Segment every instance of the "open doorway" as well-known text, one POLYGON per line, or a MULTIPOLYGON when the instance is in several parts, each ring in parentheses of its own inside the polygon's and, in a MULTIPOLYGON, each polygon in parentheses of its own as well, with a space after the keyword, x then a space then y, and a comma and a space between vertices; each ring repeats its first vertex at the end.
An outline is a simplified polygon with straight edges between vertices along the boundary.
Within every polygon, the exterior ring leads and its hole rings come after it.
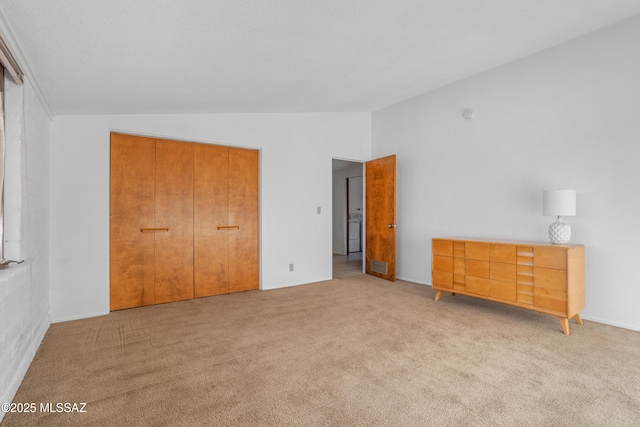
POLYGON ((332 168, 333 190, 332 195, 333 201, 332 205, 333 261, 333 278, 341 278, 364 273, 364 260, 363 253, 365 244, 364 227, 364 206, 363 163, 344 160, 333 159, 332 168))

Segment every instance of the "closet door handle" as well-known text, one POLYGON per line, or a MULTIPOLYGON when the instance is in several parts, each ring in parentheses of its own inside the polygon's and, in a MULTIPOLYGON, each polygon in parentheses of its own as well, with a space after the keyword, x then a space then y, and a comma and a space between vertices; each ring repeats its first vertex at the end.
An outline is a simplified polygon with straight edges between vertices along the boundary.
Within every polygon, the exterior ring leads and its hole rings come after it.
POLYGON ((169 228, 142 228, 139 230, 143 233, 149 233, 164 232, 168 232, 169 230, 169 228))
POLYGON ((241 227, 237 226, 218 226, 217 229, 220 230, 238 229, 241 227))

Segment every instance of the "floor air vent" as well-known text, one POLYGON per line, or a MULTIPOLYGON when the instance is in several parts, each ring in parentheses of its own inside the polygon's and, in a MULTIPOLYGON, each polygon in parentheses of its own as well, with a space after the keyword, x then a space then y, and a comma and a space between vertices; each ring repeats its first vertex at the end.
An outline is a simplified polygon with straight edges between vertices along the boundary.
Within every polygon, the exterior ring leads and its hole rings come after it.
POLYGON ((380 261, 376 260, 371 260, 371 267, 370 265, 371 271, 384 275, 388 274, 387 273, 387 263, 385 262, 380 261))

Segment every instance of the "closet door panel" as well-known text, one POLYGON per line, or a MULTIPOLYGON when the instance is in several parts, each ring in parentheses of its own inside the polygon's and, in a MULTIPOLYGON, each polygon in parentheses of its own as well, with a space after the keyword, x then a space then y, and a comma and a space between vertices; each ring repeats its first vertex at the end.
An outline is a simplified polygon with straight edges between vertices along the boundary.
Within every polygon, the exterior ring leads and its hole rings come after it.
POLYGON ((153 227, 154 216, 155 144, 154 139, 115 134, 111 134, 110 216, 110 310, 116 310, 154 304, 154 235, 141 233, 141 227, 153 227))
POLYGON ((152 233, 155 237, 155 303, 169 302, 193 298, 193 182, 194 144, 163 140, 156 140, 155 226, 156 230, 165 228, 169 230, 152 233))
POLYGON ((229 292, 234 292, 258 289, 259 283, 258 217, 258 151, 245 149, 229 148, 229 224, 239 227, 229 233, 229 292))
POLYGON ((229 164, 229 147, 203 144, 195 144, 194 169, 194 291, 196 297, 201 297, 229 293, 228 275, 229 253, 229 234, 236 230, 225 228, 217 228, 229 226, 229 188, 228 184, 229 164))

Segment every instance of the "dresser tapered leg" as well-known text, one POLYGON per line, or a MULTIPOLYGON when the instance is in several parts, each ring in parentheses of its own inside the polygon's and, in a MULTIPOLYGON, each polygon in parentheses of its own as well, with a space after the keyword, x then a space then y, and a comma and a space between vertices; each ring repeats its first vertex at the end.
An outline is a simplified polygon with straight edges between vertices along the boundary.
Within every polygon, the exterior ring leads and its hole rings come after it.
POLYGON ((436 303, 440 298, 442 294, 443 291, 439 290, 436 293, 435 299, 436 303))
POLYGON ((580 314, 577 314, 573 317, 578 325, 583 325, 583 322, 579 315, 580 314))
POLYGON ((570 335, 569 324, 569 319, 567 318, 563 318, 559 317, 559 319, 563 333, 566 335, 570 335))

